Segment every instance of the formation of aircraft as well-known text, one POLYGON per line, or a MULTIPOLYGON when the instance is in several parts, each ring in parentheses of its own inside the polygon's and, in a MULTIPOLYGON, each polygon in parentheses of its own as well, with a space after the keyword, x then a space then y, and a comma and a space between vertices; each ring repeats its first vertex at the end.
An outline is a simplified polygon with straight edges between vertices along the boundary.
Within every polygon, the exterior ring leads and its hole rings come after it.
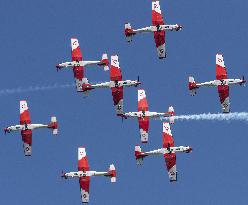
POLYGON ((7 133, 9 133, 15 131, 21 131, 22 139, 23 143, 23 147, 25 156, 31 156, 32 150, 32 130, 40 128, 47 128, 52 129, 52 133, 55 135, 58 134, 58 124, 57 120, 55 116, 51 117, 51 122, 48 124, 33 124, 32 125, 27 103, 25 100, 21 100, 23 101, 20 101, 20 125, 9 126, 9 127, 4 128, 4 132, 7 133))
POLYGON ((150 112, 148 106, 148 102, 147 102, 145 90, 141 89, 139 89, 138 92, 138 112, 129 112, 118 115, 126 119, 129 117, 136 118, 138 118, 139 127, 141 140, 142 143, 146 143, 148 142, 148 138, 149 122, 150 118, 154 118, 169 117, 170 123, 174 123, 174 119, 173 116, 175 115, 174 108, 171 106, 169 107, 168 112, 161 113, 157 112, 150 112))
POLYGON ((246 82, 244 78, 244 75, 242 79, 228 79, 227 74, 227 70, 224 63, 224 59, 222 54, 216 54, 216 80, 211 81, 202 83, 199 83, 195 82, 193 75, 189 77, 189 82, 188 86, 189 86, 190 93, 193 97, 196 94, 196 90, 201 87, 217 87, 219 95, 219 97, 223 113, 229 113, 230 111, 229 89, 229 85, 233 85, 237 84, 240 85, 244 85, 246 82))
POLYGON ((107 54, 105 52, 102 56, 102 58, 101 60, 91 61, 87 61, 83 60, 82 52, 81 52, 79 44, 78 39, 74 38, 71 38, 72 62, 66 62, 56 65, 57 70, 59 70, 63 68, 72 68, 73 70, 76 86, 77 91, 80 92, 82 91, 82 85, 88 82, 87 79, 88 78, 85 78, 84 70, 86 66, 94 65, 103 66, 103 67, 105 71, 109 70, 109 63, 107 54))
POLYGON ((164 121, 163 126, 163 148, 162 148, 155 150, 146 152, 142 152, 141 147, 139 146, 135 146, 135 156, 137 164, 140 165, 142 164, 144 158, 148 156, 159 156, 163 155, 165 159, 166 166, 168 171, 169 178, 171 182, 176 181, 177 181, 177 177, 176 160, 176 152, 180 152, 189 153, 193 150, 190 146, 183 146, 175 147, 174 142, 169 123, 164 121))
POLYGON ((65 178, 63 179, 74 178, 79 178, 80 189, 81 195, 81 199, 83 203, 88 203, 89 201, 89 197, 90 177, 95 176, 102 176, 109 177, 111 181, 112 182, 116 182, 116 170, 114 165, 112 163, 109 167, 109 170, 105 172, 90 171, 90 169, 87 156, 86 153, 86 151, 84 147, 79 147, 78 150, 78 171, 76 172, 72 172, 64 173, 63 171, 61 177, 65 178))
MULTIPOLYGON (((170 123, 173 124, 175 113, 173 107, 169 105, 168 112, 153 112, 149 111, 145 90, 138 89, 138 112, 124 112, 123 105, 123 91, 124 87, 136 87, 142 83, 138 80, 123 80, 118 55, 111 55, 110 77, 110 81, 95 84, 91 84, 85 75, 84 70, 87 66, 96 65, 103 67, 104 72, 109 70, 109 61, 106 53, 102 54, 102 59, 93 61, 84 61, 77 38, 71 38, 71 50, 72 60, 68 62, 64 62, 56 65, 57 71, 65 68, 69 68, 73 70, 77 92, 80 92, 88 95, 91 90, 99 88, 110 88, 112 92, 113 102, 117 116, 124 118, 138 118, 140 138, 142 143, 148 143, 148 137, 150 118, 167 118, 170 122, 163 122, 162 148, 151 151, 142 151, 139 145, 135 146, 135 156, 137 164, 141 165, 145 157, 152 156, 164 156, 166 166, 170 182, 177 181, 176 154, 178 152, 188 153, 192 152, 191 146, 175 146, 174 140, 171 132, 170 123)), ((178 31, 182 30, 182 26, 178 24, 165 24, 159 2, 158 0, 152 0, 152 25, 147 27, 137 29, 133 29, 130 23, 125 23, 125 35, 128 42, 131 42, 133 37, 137 34, 142 33, 153 33, 159 59, 166 58, 165 37, 167 31, 178 31)), ((191 95, 195 95, 197 89, 204 86, 211 87, 217 87, 223 113, 230 113, 229 86, 234 84, 244 85, 246 82, 244 78, 240 79, 228 79, 224 59, 222 54, 216 54, 216 80, 202 83, 195 82, 194 77, 190 75, 188 84, 191 95)), ((116 182, 117 175, 115 165, 111 164, 108 170, 103 172, 91 171, 89 165, 85 147, 78 147, 78 170, 74 172, 62 172, 61 177, 65 179, 74 178, 78 178, 80 187, 81 199, 83 203, 89 203, 90 183, 91 177, 96 176, 104 176, 110 178, 110 182, 116 182)), ((4 128, 5 134, 16 131, 20 131, 22 136, 23 146, 25 156, 31 156, 32 150, 32 133, 34 129, 43 128, 51 129, 54 135, 58 134, 58 123, 55 116, 51 116, 51 121, 47 124, 32 124, 31 121, 27 103, 24 99, 20 103, 20 124, 11 126, 4 128)))
POLYGON ((111 58, 110 77, 110 81, 102 83, 94 84, 88 84, 90 83, 83 84, 82 89, 83 92, 88 92, 93 89, 100 88, 111 88, 112 92, 113 100, 116 113, 119 115, 123 114, 123 88, 125 87, 129 87, 133 86, 137 87, 137 86, 142 83, 139 82, 139 78, 138 76, 138 80, 123 80, 122 77, 122 73, 117 55, 112 55, 111 58))
POLYGON ((166 51, 165 46, 166 42, 165 39, 166 31, 178 31, 182 30, 182 26, 177 24, 173 25, 167 24, 166 25, 163 19, 162 13, 159 2, 158 0, 153 0, 152 3, 152 26, 150 26, 138 29, 133 29, 130 23, 126 23, 125 26, 125 35, 127 39, 128 42, 131 42, 133 36, 139 33, 146 33, 151 32, 154 34, 154 38, 157 50, 157 54, 160 59, 166 58, 166 51))

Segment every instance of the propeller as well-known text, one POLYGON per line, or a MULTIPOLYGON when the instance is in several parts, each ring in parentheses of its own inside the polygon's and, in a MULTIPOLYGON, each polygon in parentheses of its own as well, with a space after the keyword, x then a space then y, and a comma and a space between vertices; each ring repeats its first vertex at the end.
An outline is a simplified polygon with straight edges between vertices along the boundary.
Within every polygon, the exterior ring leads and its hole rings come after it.
POLYGON ((182 30, 183 27, 181 25, 177 25, 179 26, 175 29, 177 31, 182 30))
POLYGON ((4 130, 5 136, 8 131, 7 128, 4 128, 4 130))
POLYGON ((245 85, 246 81, 244 75, 242 77, 242 83, 241 81, 240 86, 243 85, 245 85))
POLYGON ((171 153, 171 147, 169 142, 168 144, 168 148, 166 149, 170 152, 168 153, 171 153))
POLYGON ((67 179, 67 178, 64 171, 62 169, 61 173, 61 177, 67 179))
POLYGON ((193 151, 192 147, 189 147, 188 153, 192 152, 193 151))
POLYGON ((242 77, 243 82, 245 83, 246 81, 244 75, 242 77))
POLYGON ((136 88, 140 83, 141 85, 140 81, 140 78, 138 74, 137 79, 135 86, 136 88))
POLYGON ((127 118, 123 112, 122 114, 118 114, 116 115, 122 118, 122 123, 124 119, 128 119, 127 118))
POLYGON ((57 72, 58 72, 60 68, 59 64, 55 66, 57 67, 56 68, 57 72))

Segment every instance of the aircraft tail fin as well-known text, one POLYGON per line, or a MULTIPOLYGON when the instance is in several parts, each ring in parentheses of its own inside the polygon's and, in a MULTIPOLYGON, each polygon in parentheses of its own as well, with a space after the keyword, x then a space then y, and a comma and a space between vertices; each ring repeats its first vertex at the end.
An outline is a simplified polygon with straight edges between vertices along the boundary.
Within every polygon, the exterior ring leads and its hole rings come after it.
POLYGON ((109 172, 108 170, 110 178, 110 179, 112 183, 116 182, 116 175, 117 177, 116 170, 114 164, 111 164, 109 168, 109 172))
POLYGON ((58 124, 57 120, 55 116, 53 116, 51 117, 51 121, 48 126, 48 127, 52 129, 52 133, 53 135, 57 135, 58 133, 58 124))

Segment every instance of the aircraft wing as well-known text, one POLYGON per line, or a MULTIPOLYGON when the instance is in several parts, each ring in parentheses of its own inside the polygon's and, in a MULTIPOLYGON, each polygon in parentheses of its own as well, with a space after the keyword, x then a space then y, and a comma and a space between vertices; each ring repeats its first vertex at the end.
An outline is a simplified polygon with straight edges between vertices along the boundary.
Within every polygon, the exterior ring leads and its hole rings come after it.
POLYGON ((111 56, 111 61, 110 76, 110 80, 116 82, 116 86, 111 88, 112 92, 113 99, 114 105, 116 112, 117 116, 119 114, 123 114, 123 87, 119 87, 118 85, 118 81, 122 81, 122 74, 119 63, 117 54, 116 56, 111 56))
POLYGON ((148 104, 146 96, 145 90, 141 89, 138 89, 138 111, 148 111, 148 104))
POLYGON ((142 143, 146 143, 148 142, 148 138, 149 124, 149 117, 139 117, 138 120, 140 133, 141 141, 142 143))
POLYGON ((80 187, 81 197, 81 201, 84 203, 88 203, 89 201, 89 191, 90 181, 90 177, 88 176, 84 177, 80 177, 79 179, 80 187))
POLYGON ((113 81, 122 81, 122 74, 120 66, 118 59, 118 56, 116 55, 112 56, 111 57, 111 61, 110 76, 110 80, 113 81))
MULTIPOLYGON (((148 141, 149 121, 149 117, 145 116, 146 117, 139 117, 138 119, 140 132, 141 140, 144 144, 145 143, 148 141)), ((138 92, 138 110, 139 112, 143 112, 148 111, 148 102, 147 102, 145 90, 141 89, 139 89, 138 92)))
POLYGON ((227 85, 218 85, 218 90, 220 102, 221 104, 223 114, 224 113, 229 113, 230 111, 230 107, 229 92, 229 86, 227 85))
POLYGON ((162 12, 160 6, 160 4, 158 0, 153 0, 152 3, 152 25, 155 26, 159 25, 163 25, 165 24, 163 19, 162 12))
MULTIPOLYGON (((84 176, 79 178, 80 189, 81 195, 81 199, 83 203, 88 203, 89 201, 89 195, 90 177, 88 176, 84 176)), ((89 167, 88 160, 85 149, 84 147, 79 147, 78 150, 78 171, 89 171, 89 167)))
MULTIPOLYGON (((83 80, 84 76, 84 67, 82 66, 74 66, 73 69, 74 76, 75 80, 76 86, 77 91, 81 91, 82 89, 82 84, 84 84, 83 80)), ((71 38, 71 47, 72 61, 82 61, 83 59, 79 44, 78 39, 74 38, 71 38)))
MULTIPOLYGON (((31 130, 25 129, 27 130, 22 130, 21 132, 23 143, 23 147, 25 156, 31 156, 32 148, 32 130, 31 130)), ((20 125, 24 125, 31 124, 30 114, 28 108, 27 102, 25 100, 21 100, 23 101, 20 101, 20 125)))
POLYGON ((222 54, 216 54, 216 79, 218 80, 227 79, 227 73, 226 68, 224 63, 224 59, 222 54))
MULTIPOLYGON (((218 87, 218 91, 221 104, 222 110, 225 113, 229 113, 230 111, 229 93, 229 86, 227 85, 219 85, 218 87)), ((219 80, 227 79, 227 73, 226 68, 224 63, 224 59, 222 54, 216 54, 216 79, 219 80)))
POLYGON ((22 130, 21 132, 23 144, 24 155, 27 156, 31 156, 32 152, 32 130, 22 130))
MULTIPOLYGON (((155 31, 154 34, 154 38, 157 50, 158 56, 160 58, 164 58, 166 57, 165 44, 165 30, 160 30, 162 31, 155 31)), ((163 25, 165 24, 163 18, 162 13, 160 7, 159 1, 153 0, 152 3, 152 25, 154 26, 163 25)))
MULTIPOLYGON (((169 178, 171 182, 173 181, 177 181, 176 161, 176 154, 174 153, 166 153, 164 156, 166 165, 168 172, 169 178)), ((170 126, 168 122, 164 122, 163 125, 163 148, 168 149, 171 147, 174 147, 174 140, 171 131, 170 126)))
POLYGON ((123 87, 113 87, 112 89, 111 87, 113 99, 115 110, 117 115, 119 114, 123 114, 123 87))
POLYGON ((25 100, 21 100, 23 101, 20 101, 20 125, 31 124, 31 121, 29 112, 27 102, 25 100))

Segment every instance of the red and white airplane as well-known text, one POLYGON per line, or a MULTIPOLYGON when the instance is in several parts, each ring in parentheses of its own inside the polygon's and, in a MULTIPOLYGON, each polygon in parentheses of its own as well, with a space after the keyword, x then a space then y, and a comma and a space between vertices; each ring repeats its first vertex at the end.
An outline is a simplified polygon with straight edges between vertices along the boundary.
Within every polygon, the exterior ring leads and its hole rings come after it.
POLYGON ((174 123, 174 118, 173 116, 175 115, 174 108, 171 106, 169 107, 168 112, 162 113, 154 112, 150 112, 148 108, 148 103, 146 97, 145 90, 141 89, 139 89, 138 92, 138 112, 129 112, 118 115, 126 119, 129 117, 139 118, 138 119, 139 127, 140 131, 141 141, 142 143, 146 143, 148 142, 148 138, 149 122, 150 118, 155 118, 168 117, 170 121, 170 123, 174 123))
POLYGON ((74 76, 76 84, 77 91, 79 91, 79 93, 82 89, 82 85, 85 84, 87 79, 85 77, 84 73, 84 69, 86 66, 95 65, 103 66, 103 67, 105 71, 109 70, 109 66, 108 68, 109 63, 108 59, 107 54, 103 54, 101 60, 93 61, 84 61, 82 55, 79 44, 78 39, 74 38, 71 38, 72 59, 72 62, 69 62, 61 63, 56 66, 57 70, 64 68, 72 68, 74 73, 74 76))
POLYGON ((177 181, 176 159, 176 152, 180 152, 189 153, 193 150, 190 146, 183 146, 175 147, 174 142, 169 123, 164 121, 163 126, 163 148, 151 151, 146 152, 142 152, 140 146, 135 146, 135 155, 137 164, 140 165, 142 164, 144 158, 148 156, 156 156, 163 155, 165 159, 166 166, 168 171, 169 178, 171 182, 176 181, 177 181))
POLYGON ((87 159, 86 151, 84 147, 79 147, 78 150, 78 171, 76 172, 61 173, 63 174, 60 176, 66 179, 75 177, 78 178, 79 178, 80 189, 81 195, 81 199, 83 203, 88 203, 89 201, 89 196, 90 178, 92 176, 101 176, 110 177, 111 182, 116 182, 116 170, 114 165, 112 163, 110 166, 108 171, 107 172, 103 172, 91 171, 90 170, 88 162, 88 157, 87 159))
POLYGON ((153 0, 152 3, 152 26, 142 28, 138 29, 134 29, 132 28, 130 23, 126 23, 125 26, 125 35, 127 39, 128 42, 131 42, 133 36, 139 33, 148 32, 153 32, 154 36, 154 38, 157 50, 158 57, 161 59, 166 57, 165 42, 165 38, 166 30, 171 31, 175 30, 176 31, 182 30, 182 26, 177 24, 173 25, 171 25, 165 24, 163 18, 162 13, 160 7, 159 1, 155 0, 153 0))
POLYGON ((22 139, 23 143, 23 147, 25 156, 31 156, 32 148, 32 130, 34 129, 43 128, 47 128, 52 129, 52 133, 55 135, 58 134, 58 124, 55 116, 51 117, 51 121, 48 125, 44 124, 32 124, 31 121, 29 112, 28 108, 27 103, 25 100, 21 100, 23 101, 20 101, 20 125, 9 126, 9 127, 4 128, 4 132, 7 133, 9 133, 13 131, 21 131, 22 139))
POLYGON ((82 89, 83 92, 87 92, 90 90, 98 88, 111 88, 112 92, 113 99, 114 105, 117 115, 119 115, 123 114, 123 88, 125 87, 129 87, 133 86, 137 87, 140 83, 138 77, 138 80, 123 80, 122 78, 122 74, 118 58, 117 54, 110 57, 112 58, 111 59, 110 76, 110 80, 111 81, 97 84, 88 84, 90 83, 83 84, 82 89))
POLYGON ((222 54, 217 54, 216 57, 216 80, 211 81, 202 83, 196 83, 194 79, 194 77, 190 76, 189 78, 189 82, 188 86, 189 86, 190 93, 193 97, 196 93, 196 89, 197 89, 203 86, 210 87, 217 87, 218 89, 219 96, 223 114, 224 113, 229 113, 230 111, 229 92, 229 85, 233 85, 237 84, 241 85, 245 84, 246 80, 245 82, 244 75, 242 79, 228 79, 227 74, 226 68, 224 63, 224 59, 222 54))

